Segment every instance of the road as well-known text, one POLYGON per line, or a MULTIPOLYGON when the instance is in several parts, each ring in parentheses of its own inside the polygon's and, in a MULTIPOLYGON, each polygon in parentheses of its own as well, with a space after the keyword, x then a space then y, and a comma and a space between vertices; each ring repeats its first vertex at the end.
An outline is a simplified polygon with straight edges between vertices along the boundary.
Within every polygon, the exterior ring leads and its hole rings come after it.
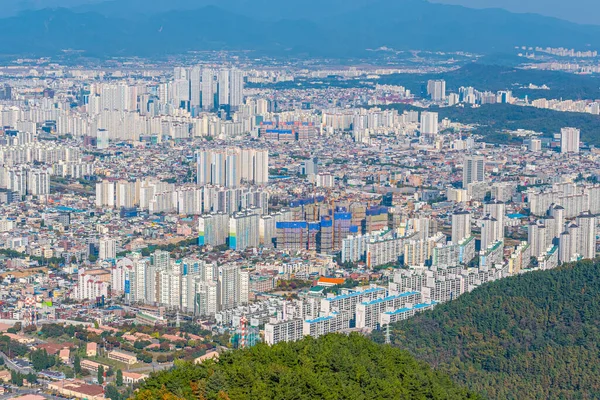
POLYGON ((135 368, 131 368, 127 370, 128 372, 145 373, 150 373, 155 371, 159 371, 169 369, 174 366, 172 362, 166 363, 161 363, 153 362, 153 363, 146 366, 135 368))
POLYGON ((28 367, 26 368, 22 368, 15 364, 7 355, 2 352, 0 352, 0 357, 4 358, 5 365, 10 369, 18 372, 22 374, 27 374, 34 371, 33 370, 33 369, 28 367))
POLYGON ((21 396, 29 394, 36 394, 41 395, 48 399, 55 400, 66 400, 63 398, 54 396, 43 392, 39 392, 38 389, 32 388, 24 388, 12 387, 12 393, 8 393, 0 396, 0 400, 7 400, 12 398, 21 396))

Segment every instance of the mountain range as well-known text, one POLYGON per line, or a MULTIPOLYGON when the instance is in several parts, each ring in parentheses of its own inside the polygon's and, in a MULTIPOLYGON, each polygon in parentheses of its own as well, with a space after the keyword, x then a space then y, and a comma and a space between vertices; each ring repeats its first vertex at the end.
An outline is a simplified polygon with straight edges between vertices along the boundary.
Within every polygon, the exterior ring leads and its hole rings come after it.
POLYGON ((53 55, 66 49, 81 50, 91 56, 152 56, 206 50, 254 50, 274 55, 299 55, 345 57, 366 56, 369 50, 384 47, 400 50, 465 51, 492 53, 511 51, 516 45, 582 47, 586 45, 596 48, 600 45, 600 26, 582 25, 532 14, 516 14, 498 9, 471 9, 460 6, 430 3, 424 0, 308 0, 304 1, 254 0, 174 0, 168 2, 153 0, 121 0, 75 5, 70 8, 33 9, 0 19, 0 53, 19 55, 53 55))
POLYGON ((511 12, 526 13, 535 13, 543 15, 556 17, 578 23, 593 24, 600 24, 600 3, 596 0, 529 0, 525 1, 521 0, 431 0, 439 3, 452 4, 475 8, 502 8, 511 12))

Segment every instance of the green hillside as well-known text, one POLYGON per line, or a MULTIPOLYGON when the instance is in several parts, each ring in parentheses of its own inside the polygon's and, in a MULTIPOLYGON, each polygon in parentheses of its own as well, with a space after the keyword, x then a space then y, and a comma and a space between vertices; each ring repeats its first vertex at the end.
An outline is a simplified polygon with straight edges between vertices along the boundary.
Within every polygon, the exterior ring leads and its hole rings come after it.
POLYGON ((387 346, 379 345, 358 334, 350 335, 329 335, 316 339, 309 338, 293 343, 281 343, 271 347, 259 345, 247 350, 234 351, 223 354, 218 362, 209 361, 199 365, 181 364, 171 371, 153 374, 140 389, 135 398, 145 400, 161 398, 166 400, 183 399, 267 399, 271 400, 334 399, 478 399, 481 398, 452 383, 448 377, 430 369, 425 363, 417 361, 406 352, 387 346))
MULTIPOLYGON (((461 383, 491 399, 600 399, 600 262, 585 261, 549 271, 531 273, 491 283, 422 315, 392 326, 391 333, 393 343, 425 361, 442 372, 448 373, 455 382, 461 383)), ((380 332, 373 336, 376 341, 384 340, 380 332)))

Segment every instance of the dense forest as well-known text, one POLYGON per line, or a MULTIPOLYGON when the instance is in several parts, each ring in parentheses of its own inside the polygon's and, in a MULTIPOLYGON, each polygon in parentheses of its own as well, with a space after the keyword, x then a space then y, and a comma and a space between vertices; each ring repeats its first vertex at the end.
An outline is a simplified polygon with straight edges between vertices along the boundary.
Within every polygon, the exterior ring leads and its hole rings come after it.
MULTIPOLYGON (((600 399, 600 261, 583 261, 550 271, 534 272, 485 285, 468 294, 412 319, 394 325, 390 330, 393 344, 409 351, 418 358, 427 362, 441 372, 449 374, 453 380, 491 399, 600 399)), ((376 341, 383 341, 383 335, 379 332, 373 336, 376 341)))
MULTIPOLYGON (((600 146, 600 116, 584 113, 565 112, 506 104, 488 104, 477 108, 465 107, 454 107, 432 108, 428 110, 438 112, 440 120, 445 118, 467 124, 479 125, 475 132, 484 136, 486 141, 492 143, 506 143, 521 144, 524 138, 514 137, 502 132, 509 130, 525 129, 543 133, 548 137, 555 133, 559 133, 562 127, 573 127, 581 129, 581 140, 592 145, 600 146)), ((414 110, 423 111, 423 109, 403 104, 399 104, 385 107, 385 108, 393 108, 401 112, 405 110, 414 110)))
POLYGON ((162 399, 166 400, 185 399, 277 399, 281 400, 320 399, 477 399, 482 398, 455 384, 445 375, 433 370, 423 362, 417 361, 406 352, 389 346, 380 345, 358 334, 343 335, 331 334, 317 339, 309 338, 293 343, 280 343, 271 347, 261 344, 249 349, 232 351, 222 354, 219 361, 207 361, 199 365, 182 363, 172 370, 153 374, 143 385, 134 397, 139 400, 162 399))
MULTIPOLYGON (((532 100, 542 98, 550 99, 593 100, 600 98, 600 78, 594 75, 580 75, 566 72, 519 68, 514 66, 497 65, 507 63, 519 64, 530 60, 513 56, 503 55, 498 57, 490 56, 484 57, 477 62, 471 62, 457 69, 441 73, 408 73, 384 75, 377 79, 349 79, 339 76, 333 76, 316 78, 310 77, 299 77, 294 81, 265 84, 248 84, 249 87, 269 88, 281 90, 298 88, 311 89, 322 89, 332 87, 348 88, 353 87, 371 87, 375 84, 394 85, 404 86, 418 97, 427 97, 427 80, 442 79, 446 81, 448 92, 458 93, 460 87, 466 87, 470 86, 480 91, 488 91, 511 90, 516 97, 532 100), (528 88, 529 84, 540 86, 546 85, 549 90, 534 89, 528 88)), ((410 59, 403 62, 410 63, 410 59)))
MULTIPOLYGON (((395 74, 383 76, 378 80, 378 84, 386 84, 401 85, 409 89, 418 96, 426 96, 427 81, 431 79, 442 79, 446 80, 448 90, 457 93, 461 86, 471 86, 480 91, 512 90, 514 95, 523 98, 527 95, 530 100, 539 98, 556 99, 569 99, 573 100, 586 99, 592 100, 600 98, 600 79, 592 75, 579 75, 565 72, 515 68, 506 66, 484 64, 493 60, 486 59, 481 62, 468 64, 458 69, 448 72, 433 74, 395 74), (530 83, 538 86, 547 85, 549 90, 528 89, 530 83)), ((523 63, 528 59, 522 59, 523 63)))

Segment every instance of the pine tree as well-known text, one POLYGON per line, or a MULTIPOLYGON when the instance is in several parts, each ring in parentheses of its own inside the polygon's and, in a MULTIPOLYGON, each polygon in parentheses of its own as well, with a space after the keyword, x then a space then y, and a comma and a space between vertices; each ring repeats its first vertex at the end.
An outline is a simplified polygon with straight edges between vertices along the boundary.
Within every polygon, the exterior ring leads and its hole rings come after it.
POLYGON ((98 380, 98 384, 103 384, 104 380, 104 368, 101 364, 98 369, 97 380, 98 380))
POLYGON ((76 375, 79 375, 81 372, 81 360, 79 355, 77 353, 74 357, 73 366, 74 364, 74 371, 76 375))

